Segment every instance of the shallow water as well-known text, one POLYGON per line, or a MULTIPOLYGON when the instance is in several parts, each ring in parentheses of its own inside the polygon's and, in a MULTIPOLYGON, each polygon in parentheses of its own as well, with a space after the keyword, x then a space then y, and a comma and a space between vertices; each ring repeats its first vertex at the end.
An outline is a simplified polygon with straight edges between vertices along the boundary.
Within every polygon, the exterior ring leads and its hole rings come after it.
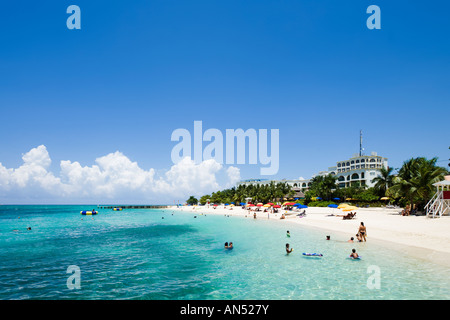
POLYGON ((0 299, 197 299, 282 299, 450 299, 450 280, 447 274, 447 268, 414 258, 371 242, 350 244, 341 239, 325 240, 325 232, 307 228, 296 224, 289 224, 290 238, 286 237, 286 224, 260 219, 220 216, 165 210, 126 209, 122 211, 102 210, 95 217, 79 215, 81 210, 91 210, 93 206, 0 206, 0 299), (80 289, 67 289, 67 267, 75 265, 81 269, 80 289), (363 258, 359 262, 347 259, 353 247, 363 258), (319 258, 303 257, 302 252, 319 252, 325 256, 319 258), (225 241, 234 243, 234 250, 222 249, 225 241), (294 252, 286 256, 285 243, 294 248, 294 252), (32 226, 31 232, 25 229, 32 226))

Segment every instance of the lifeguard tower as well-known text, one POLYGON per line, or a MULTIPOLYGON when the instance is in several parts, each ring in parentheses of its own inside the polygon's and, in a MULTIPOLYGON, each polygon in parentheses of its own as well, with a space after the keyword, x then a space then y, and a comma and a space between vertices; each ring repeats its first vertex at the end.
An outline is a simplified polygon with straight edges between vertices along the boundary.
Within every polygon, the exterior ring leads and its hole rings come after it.
POLYGON ((450 215, 450 176, 445 176, 445 180, 432 184, 437 187, 437 191, 435 194, 425 207, 426 212, 427 216, 431 218, 440 217, 443 215, 450 215))

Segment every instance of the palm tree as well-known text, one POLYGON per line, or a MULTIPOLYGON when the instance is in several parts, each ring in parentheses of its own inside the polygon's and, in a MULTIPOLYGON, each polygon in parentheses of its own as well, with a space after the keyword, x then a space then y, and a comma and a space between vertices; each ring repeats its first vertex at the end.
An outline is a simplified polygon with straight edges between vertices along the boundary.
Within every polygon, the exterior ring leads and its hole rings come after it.
POLYGON ((446 169, 442 167, 436 166, 437 158, 433 158, 429 160, 423 157, 416 158, 413 158, 405 161, 399 172, 398 176, 393 181, 393 186, 389 190, 390 193, 398 193, 408 200, 412 210, 415 202, 423 206, 431 197, 434 191, 433 183, 441 181, 447 173, 446 169))
POLYGON ((386 193, 387 189, 393 185, 393 178, 392 174, 393 168, 386 168, 384 167, 380 169, 380 175, 374 178, 371 182, 375 184, 374 187, 377 190, 384 196, 386 193))

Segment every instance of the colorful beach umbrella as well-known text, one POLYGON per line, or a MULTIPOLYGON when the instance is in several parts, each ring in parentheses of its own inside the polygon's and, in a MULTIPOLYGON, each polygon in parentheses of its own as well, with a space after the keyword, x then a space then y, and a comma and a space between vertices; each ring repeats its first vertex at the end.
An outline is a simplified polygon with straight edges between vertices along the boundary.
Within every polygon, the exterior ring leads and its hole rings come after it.
POLYGON ((278 205, 274 205, 273 208, 280 208, 282 206, 278 205))
POLYGON ((342 211, 352 211, 358 209, 356 206, 348 206, 344 208, 342 208, 342 211))
POLYGON ((350 205, 343 203, 345 204, 341 204, 337 207, 340 209, 344 208, 349 206, 350 205))
POLYGON ((338 205, 334 204, 329 204, 328 207, 333 208, 338 208, 338 205))

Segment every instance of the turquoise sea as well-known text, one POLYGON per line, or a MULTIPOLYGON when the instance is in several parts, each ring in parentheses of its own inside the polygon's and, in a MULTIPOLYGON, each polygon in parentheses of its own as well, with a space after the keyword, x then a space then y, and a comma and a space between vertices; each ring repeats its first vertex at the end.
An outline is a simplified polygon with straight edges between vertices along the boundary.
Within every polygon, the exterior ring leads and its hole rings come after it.
POLYGON ((204 215, 198 213, 167 210, 127 209, 120 211, 100 209, 97 216, 80 216, 80 210, 90 210, 96 206, 4 206, 0 207, 0 299, 91 299, 212 300, 233 299, 254 300, 345 299, 450 299, 450 278, 446 267, 433 264, 371 242, 349 244, 344 238, 333 235, 330 241, 325 240, 326 232, 306 228, 298 224, 275 223, 262 218, 204 215), (80 271, 80 289, 68 289, 67 280, 72 274, 67 272, 68 266, 78 266, 80 271), (358 262, 347 259, 353 247, 364 258, 358 262), (320 258, 306 258, 302 252, 318 252, 324 255, 320 258), (226 241, 234 243, 234 250, 226 250, 222 247, 226 241), (286 256, 285 246, 288 242, 294 251, 286 256), (287 227, 292 235, 286 238, 287 227))

